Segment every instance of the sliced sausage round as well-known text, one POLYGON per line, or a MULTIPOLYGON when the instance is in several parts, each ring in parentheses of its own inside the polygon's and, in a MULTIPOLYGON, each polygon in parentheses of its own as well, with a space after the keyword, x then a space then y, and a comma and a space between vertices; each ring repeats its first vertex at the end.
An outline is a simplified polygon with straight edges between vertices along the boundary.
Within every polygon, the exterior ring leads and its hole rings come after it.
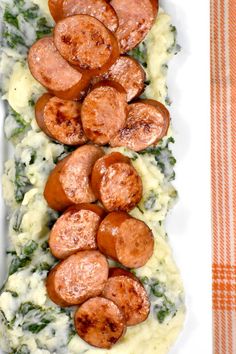
POLYGON ((48 0, 48 6, 51 14, 55 22, 59 21, 62 17, 63 19, 62 8, 62 4, 64 0, 48 0))
POLYGON ((52 138, 52 136, 50 132, 48 130, 45 124, 44 119, 44 111, 45 107, 51 98, 55 97, 49 93, 45 93, 38 99, 35 105, 35 115, 37 123, 40 129, 47 135, 51 138, 52 138))
POLYGON ((105 349, 109 349, 121 338, 125 331, 126 327, 125 319, 123 313, 115 303, 111 300, 100 297, 96 297, 87 301, 79 307, 75 314, 75 327, 78 334, 82 339, 91 345, 96 347, 105 349))
POLYGON ((113 267, 109 269, 109 278, 111 277, 122 276, 126 276, 131 278, 135 280, 138 280, 138 278, 132 273, 122 268, 114 267, 113 267))
POLYGON ((101 183, 105 172, 112 164, 117 163, 125 163, 129 164, 131 163, 129 158, 122 154, 118 152, 114 152, 112 153, 104 156, 98 160, 96 162, 96 167, 94 164, 94 169, 93 167, 91 182, 94 193, 97 199, 101 199, 100 188, 101 183))
POLYGON ((145 77, 145 73, 143 69, 139 63, 134 59, 128 56, 120 56, 104 76, 105 79, 110 80, 117 82, 123 86, 127 94, 127 100, 128 102, 139 96, 143 92, 144 88, 145 77))
POLYGON ((150 303, 147 292, 140 282, 129 277, 125 276, 117 276, 109 278, 107 282, 103 292, 103 296, 111 300, 124 312, 127 325, 130 326, 136 325, 145 321, 149 315, 150 309, 150 303))
POLYGON ((104 152, 101 148, 91 145, 85 145, 80 147, 70 154, 67 157, 60 161, 51 173, 47 181, 44 192, 44 196, 49 206, 53 209, 61 211, 74 204, 85 203, 91 203, 97 200, 92 190, 90 183, 90 178, 93 166, 97 159, 103 156, 104 152))
POLYGON ((118 18, 115 11, 111 5, 105 0, 61 0, 58 5, 60 14, 61 14, 61 18, 79 14, 88 15, 94 17, 104 24, 110 31, 115 32, 118 27, 118 18))
POLYGON ((87 15, 75 15, 66 18, 58 22, 54 30, 54 41, 57 48, 63 57, 70 63, 78 68, 78 70, 87 71, 91 75, 102 74, 107 71, 114 62, 115 62, 119 55, 119 49, 117 41, 113 34, 99 21, 95 18, 87 15))
POLYGON ((76 146, 85 144, 88 140, 84 133, 82 126, 81 119, 81 103, 73 101, 65 100, 45 94, 37 101, 35 108, 36 119, 39 126, 48 136, 59 142, 63 144, 76 146))
MULTIPOLYGON (((92 173, 92 187, 95 192, 107 211, 130 211, 139 203, 142 197, 142 182, 140 177, 137 172, 131 164, 130 160, 126 157, 123 158, 125 162, 113 162, 113 153, 98 160, 95 164, 92 173)), ((115 153, 115 160, 117 156, 117 153, 115 153)))
POLYGON ((102 292, 108 278, 108 264, 106 259, 99 251, 82 251, 70 256, 66 260, 62 261, 54 268, 50 271, 46 282, 47 292, 50 299, 55 303, 63 307, 77 305, 82 303, 92 297, 99 296, 102 292))
POLYGON ((56 48, 51 37, 44 37, 36 42, 29 50, 28 59, 29 68, 35 79, 56 96, 63 99, 79 99, 84 93, 88 86, 90 81, 88 76, 86 74, 82 74, 69 65, 65 59, 60 54, 56 48))
POLYGON ((123 212, 112 212, 106 216, 104 220, 100 224, 97 236, 97 242, 99 250, 104 254, 117 261, 127 268, 138 268, 144 266, 153 254, 154 248, 154 238, 151 230, 145 223, 132 217, 128 214, 123 212))
POLYGON ((98 228, 105 215, 105 211, 99 206, 92 204, 80 204, 71 207, 64 212, 62 216, 57 220, 52 229, 49 238, 49 244, 52 254, 59 259, 64 259, 74 253, 80 251, 97 249, 96 239, 98 228))
POLYGON ((86 135, 90 140, 99 145, 105 145, 109 143, 110 139, 114 136, 125 126, 128 106, 126 100, 126 94, 123 88, 119 84, 110 82, 101 82, 89 93, 83 102, 81 112, 82 125, 86 135))
POLYGON ((143 40, 148 33, 152 26, 156 15, 156 11, 153 5, 153 0, 112 0, 110 3, 115 10, 117 14, 119 22, 119 26, 116 34, 120 47, 121 53, 125 53, 134 48, 143 40))
POLYGON ((168 110, 159 102, 152 100, 141 100, 137 102, 130 104, 128 110, 128 115, 125 128, 121 129, 117 135, 111 139, 110 144, 113 147, 125 146, 126 147, 137 152, 143 150, 152 145, 154 145, 160 141, 167 133, 169 126, 170 120, 170 116, 168 110))

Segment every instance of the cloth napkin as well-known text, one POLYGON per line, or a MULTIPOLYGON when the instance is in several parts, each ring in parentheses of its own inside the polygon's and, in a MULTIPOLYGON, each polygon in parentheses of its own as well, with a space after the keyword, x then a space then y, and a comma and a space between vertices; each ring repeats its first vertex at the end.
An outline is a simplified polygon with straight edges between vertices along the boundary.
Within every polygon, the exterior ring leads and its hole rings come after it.
POLYGON ((212 182, 212 208, 213 242, 213 324, 214 354, 236 354, 236 348, 236 0, 211 0, 211 160, 212 182))

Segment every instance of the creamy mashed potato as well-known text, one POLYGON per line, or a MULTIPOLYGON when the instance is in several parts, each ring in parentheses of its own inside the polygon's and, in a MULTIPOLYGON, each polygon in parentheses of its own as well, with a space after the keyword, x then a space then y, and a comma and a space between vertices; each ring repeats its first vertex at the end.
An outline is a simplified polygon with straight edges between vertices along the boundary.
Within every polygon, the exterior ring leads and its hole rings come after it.
MULTIPOLYGON (((67 148, 50 140, 44 133, 39 131, 34 118, 32 101, 36 100, 45 90, 32 77, 28 69, 25 58, 26 52, 20 47, 11 48, 5 47, 2 54, 0 70, 4 72, 3 94, 13 110, 8 115, 5 128, 6 134, 15 144, 15 158, 6 162, 3 179, 4 197, 11 210, 9 233, 11 242, 9 276, 2 290, 0 297, 0 345, 8 353, 29 354, 45 354, 50 353, 61 354, 104 353, 119 354, 166 354, 183 327, 185 312, 183 287, 180 275, 172 256, 171 250, 165 230, 165 218, 176 196, 176 192, 172 185, 174 159, 169 149, 169 145, 172 140, 171 129, 166 139, 155 149, 138 154, 123 148, 115 149, 107 149, 107 152, 117 150, 130 157, 143 182, 144 190, 142 201, 130 214, 146 222, 153 231, 155 238, 155 253, 145 266, 134 272, 141 279, 149 294, 152 305, 148 319, 140 325, 128 328, 127 332, 123 339, 110 350, 102 350, 91 347, 83 341, 75 334, 73 326, 73 309, 65 310, 56 306, 48 299, 44 282, 48 271, 55 262, 49 251, 46 241, 51 226, 58 216, 56 212, 49 209, 43 197, 43 191, 46 179, 56 162, 69 153, 67 148), (13 64, 10 70, 6 66, 7 59, 13 64)), ((144 95, 167 103, 168 99, 166 82, 167 64, 176 49, 175 32, 168 14, 161 10, 151 31, 134 55, 145 67, 148 82, 144 95)), ((39 18, 45 17, 50 24, 47 0, 26 0, 23 6, 34 8, 39 18)), ((26 30, 33 43, 34 34, 29 23, 29 34, 26 30)))

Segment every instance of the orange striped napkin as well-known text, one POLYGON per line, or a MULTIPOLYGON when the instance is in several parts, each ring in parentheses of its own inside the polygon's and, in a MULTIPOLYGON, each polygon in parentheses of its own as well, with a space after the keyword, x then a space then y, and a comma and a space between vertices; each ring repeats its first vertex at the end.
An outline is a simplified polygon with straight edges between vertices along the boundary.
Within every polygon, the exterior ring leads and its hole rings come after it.
POLYGON ((236 0, 211 0, 211 127, 212 199, 213 223, 213 313, 214 335, 214 354, 232 354, 236 353, 236 0))

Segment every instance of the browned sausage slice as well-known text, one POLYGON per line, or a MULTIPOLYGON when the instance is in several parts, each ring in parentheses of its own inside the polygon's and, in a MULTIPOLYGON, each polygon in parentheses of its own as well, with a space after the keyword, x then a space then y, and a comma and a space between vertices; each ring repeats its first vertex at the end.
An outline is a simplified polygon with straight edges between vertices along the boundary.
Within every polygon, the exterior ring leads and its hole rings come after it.
POLYGON ((75 314, 75 327, 78 334, 82 339, 91 345, 100 348, 109 349, 121 338, 125 331, 126 327, 125 319, 123 313, 116 304, 112 301, 101 297, 97 297, 87 301, 82 305, 80 307, 75 314))
POLYGON ((112 80, 122 85, 126 91, 127 95, 127 100, 128 102, 139 96, 143 92, 144 88, 145 77, 145 73, 143 69, 139 63, 134 59, 128 56, 121 56, 112 66, 104 76, 108 80, 112 80))
POLYGON ((129 277, 125 276, 117 276, 109 278, 107 282, 103 292, 103 296, 111 300, 124 312, 127 325, 130 326, 136 325, 146 320, 149 314, 150 310, 150 303, 147 292, 140 282, 129 277))
POLYGON ((108 168, 110 166, 115 163, 121 162, 129 164, 131 163, 129 158, 118 152, 114 152, 112 153, 104 156, 98 160, 96 162, 96 166, 93 168, 91 180, 92 188, 97 199, 101 199, 100 188, 101 182, 105 172, 108 168))
POLYGON ((112 0, 110 4, 112 5, 116 12, 118 16, 119 22, 119 26, 116 35, 119 42, 120 46, 121 53, 124 53, 136 47, 145 37, 152 26, 155 18, 156 12, 153 5, 153 0, 116 0, 112 0))
POLYGON ((112 277, 121 276, 125 276, 130 277, 135 280, 138 280, 134 274, 122 268, 114 267, 113 267, 109 269, 109 278, 112 277))
POLYGON ((62 10, 62 6, 63 0, 48 0, 48 6, 51 14, 55 22, 59 21, 62 17, 63 18, 62 10))
POLYGON ((99 206, 91 204, 80 204, 71 207, 65 211, 63 215, 57 220, 52 229, 49 238, 49 244, 52 254, 59 259, 64 259, 74 253, 79 251, 97 249, 96 239, 98 228, 102 220, 105 215, 105 211, 99 206))
POLYGON ((115 158, 113 153, 103 158, 99 159, 95 164, 92 173, 92 187, 98 198, 102 203, 107 211, 130 211, 138 204, 142 196, 142 182, 140 177, 137 172, 131 164, 129 158, 123 156, 123 160, 116 162, 116 158, 122 154, 115 153, 115 158), (115 161, 113 163, 113 156, 115 161))
POLYGON ((86 203, 91 203, 97 200, 90 185, 90 175, 91 175, 93 166, 97 159, 98 159, 105 154, 101 148, 91 145, 85 145, 80 147, 57 164, 57 165, 51 173, 47 181, 44 192, 44 196, 50 207, 55 210, 62 211, 73 204, 86 203))
POLYGON ((30 70, 35 79, 41 83, 46 88, 59 98, 66 99, 79 99, 89 84, 89 80, 88 76, 79 72, 70 66, 64 58, 60 54, 56 48, 51 37, 44 37, 36 42, 29 50, 28 58, 28 62, 30 70))
POLYGON ((159 102, 152 100, 141 100, 128 106, 128 115, 125 127, 119 131, 117 135, 111 139, 110 144, 113 147, 124 146, 130 149, 138 152, 145 149, 150 146, 159 142, 167 133, 170 121, 170 116, 168 110, 159 102))
POLYGON ((52 138, 51 134, 48 130, 45 124, 44 119, 44 109, 49 100, 54 97, 54 96, 48 93, 44 93, 37 101, 35 107, 35 115, 37 123, 40 129, 47 135, 52 138))
POLYGON ((152 232, 145 223, 130 216, 129 214, 120 212, 112 212, 100 224, 97 236, 97 241, 98 247, 102 253, 121 263, 124 266, 128 268, 138 268, 144 266, 151 257, 154 249, 154 238, 152 232))
POLYGON ((119 84, 110 82, 102 82, 90 92, 85 99, 82 105, 81 116, 83 128, 88 138, 95 143, 101 145, 105 145, 109 143, 110 139, 114 136, 125 126, 128 106, 126 100, 126 95, 124 89, 119 84))
POLYGON ((48 95, 49 94, 44 94, 37 102, 35 107, 36 119, 39 126, 48 136, 54 139, 63 144, 70 145, 81 145, 85 144, 88 140, 84 133, 82 128, 81 117, 81 103, 62 99, 48 95))
POLYGON ((83 71, 89 71, 90 75, 102 74, 107 71, 114 62, 115 62, 119 55, 119 49, 117 41, 113 34, 99 21, 93 17, 85 15, 75 15, 66 18, 58 22, 54 30, 54 41, 57 48, 63 57, 70 63, 83 71))
MULTIPOLYGON (((62 17, 65 17, 79 14, 88 15, 94 17, 104 24, 110 31, 115 32, 118 27, 118 18, 115 11, 111 5, 105 0, 63 0, 61 6, 62 12, 62 17)), ((60 8, 60 3, 59 6, 60 8)))
POLYGON ((60 306, 71 306, 80 304, 92 297, 98 296, 102 293, 108 277, 108 264, 106 259, 102 254, 97 251, 82 251, 70 256, 70 257, 60 263, 54 268, 50 272, 47 279, 46 284, 48 295, 51 300, 60 306))

